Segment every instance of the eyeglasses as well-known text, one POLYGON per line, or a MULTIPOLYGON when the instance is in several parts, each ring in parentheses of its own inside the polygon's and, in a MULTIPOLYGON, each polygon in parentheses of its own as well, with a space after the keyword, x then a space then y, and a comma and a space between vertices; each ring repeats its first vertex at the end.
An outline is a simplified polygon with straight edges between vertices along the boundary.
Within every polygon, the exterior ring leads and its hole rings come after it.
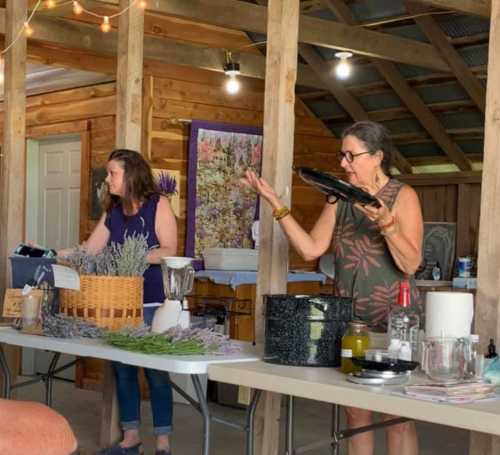
POLYGON ((354 155, 351 151, 347 151, 343 152, 341 150, 338 154, 339 158, 339 162, 340 161, 345 158, 347 162, 352 163, 356 157, 358 157, 365 154, 370 154, 372 153, 368 151, 355 154, 354 155))

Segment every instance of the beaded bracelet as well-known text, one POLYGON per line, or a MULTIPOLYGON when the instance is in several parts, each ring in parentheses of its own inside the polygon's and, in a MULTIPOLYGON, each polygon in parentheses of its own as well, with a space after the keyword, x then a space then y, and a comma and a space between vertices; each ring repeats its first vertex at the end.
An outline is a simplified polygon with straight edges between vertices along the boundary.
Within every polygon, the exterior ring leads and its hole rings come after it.
POLYGON ((278 209, 274 209, 272 213, 273 218, 278 221, 280 220, 291 213, 289 208, 285 206, 282 207, 278 209))

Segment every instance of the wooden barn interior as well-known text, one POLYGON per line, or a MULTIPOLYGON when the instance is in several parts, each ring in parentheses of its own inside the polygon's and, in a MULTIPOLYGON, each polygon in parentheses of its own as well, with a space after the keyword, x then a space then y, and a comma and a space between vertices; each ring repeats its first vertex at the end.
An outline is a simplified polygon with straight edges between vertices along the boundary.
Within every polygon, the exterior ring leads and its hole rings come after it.
MULTIPOLYGON (((23 34, 2 57, 3 76, 1 172, 0 296, 9 280, 8 258, 16 244, 30 240, 44 243, 57 238, 50 232, 43 237, 28 220, 28 211, 37 207, 27 186, 37 178, 30 165, 41 149, 63 141, 75 148, 77 159, 72 165, 80 180, 66 184, 79 213, 72 229, 82 243, 97 224, 92 198, 95 171, 104 167, 113 148, 125 147, 141 151, 153 168, 180 172, 178 225, 180 257, 185 254, 189 138, 192 121, 200 120, 264 128, 264 175, 284 191, 289 178, 292 182, 290 197, 293 216, 309 230, 324 206, 324 196, 292 173, 291 166, 308 166, 342 177, 338 156, 341 131, 355 120, 375 120, 388 128, 396 148, 394 176, 417 190, 425 222, 456 222, 455 257, 471 256, 477 265, 476 332, 488 339, 500 337, 498 313, 500 248, 496 223, 500 218, 500 169, 496 155, 499 147, 500 65, 500 3, 496 0, 300 0, 298 38, 279 27, 292 15, 294 0, 273 0, 282 17, 268 24, 268 0, 147 0, 145 11, 134 7, 118 17, 113 17, 133 0, 81 0, 83 7, 96 15, 75 13, 74 1, 57 1, 53 8, 44 0, 0 0, 0 31, 3 47, 12 42, 35 7, 29 35, 23 34), (226 92, 224 66, 228 58, 240 64, 240 91, 234 95, 226 92), (344 82, 333 76, 337 51, 351 51, 352 75, 344 82), (282 88, 296 65, 296 81, 284 96, 282 88), (102 16, 109 17, 111 30, 102 32, 102 16), (285 108, 292 98, 293 112, 285 108)), ((196 282, 191 305, 197 305, 205 299, 231 301, 230 333, 235 339, 254 341, 262 338, 261 294, 286 291, 286 270, 318 271, 318 262, 305 262, 292 250, 284 254, 283 239, 269 213, 261 222, 267 248, 260 259, 258 285, 242 285, 235 290, 203 280, 196 282), (279 256, 279 265, 270 259, 279 256)), ((76 384, 86 389, 102 390, 105 372, 102 361, 88 359, 76 368, 76 384)), ((498 438, 472 432, 469 454, 498 454, 498 438)), ((331 292, 334 282, 290 283, 287 291, 297 293, 331 292)), ((264 453, 274 453, 276 433, 262 430, 264 453)), ((274 416, 270 396, 262 419, 274 416)), ((9 354, 19 369, 19 352, 9 354)))

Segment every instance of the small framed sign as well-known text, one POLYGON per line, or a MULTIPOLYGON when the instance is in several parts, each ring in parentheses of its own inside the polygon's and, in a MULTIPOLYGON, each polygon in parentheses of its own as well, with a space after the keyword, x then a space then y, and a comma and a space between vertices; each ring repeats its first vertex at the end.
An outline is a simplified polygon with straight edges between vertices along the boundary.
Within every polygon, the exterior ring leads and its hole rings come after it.
MULTIPOLYGON (((4 300, 3 307, 3 311, 2 315, 6 318, 22 318, 22 304, 23 300, 22 289, 10 288, 6 290, 4 300)), ((43 294, 43 290, 33 289, 31 293, 40 297, 41 300, 43 294)))

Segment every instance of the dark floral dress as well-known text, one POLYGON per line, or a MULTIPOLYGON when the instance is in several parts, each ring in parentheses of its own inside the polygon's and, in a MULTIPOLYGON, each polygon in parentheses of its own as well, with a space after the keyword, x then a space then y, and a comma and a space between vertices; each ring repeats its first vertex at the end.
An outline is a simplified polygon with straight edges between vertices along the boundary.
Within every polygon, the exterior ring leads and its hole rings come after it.
MULTIPOLYGON (((334 239, 335 293, 340 296, 353 298, 355 318, 366 322, 372 331, 379 332, 385 332, 387 328, 387 317, 392 305, 397 302, 400 282, 405 276, 395 263, 378 226, 350 203, 343 201, 338 201, 334 239)), ((382 200, 390 210, 393 206, 397 196, 404 184, 394 179, 390 179, 386 185, 375 195, 382 200)), ((422 316, 422 303, 413 276, 410 280, 412 292, 412 305, 417 305, 418 311, 422 316)))

